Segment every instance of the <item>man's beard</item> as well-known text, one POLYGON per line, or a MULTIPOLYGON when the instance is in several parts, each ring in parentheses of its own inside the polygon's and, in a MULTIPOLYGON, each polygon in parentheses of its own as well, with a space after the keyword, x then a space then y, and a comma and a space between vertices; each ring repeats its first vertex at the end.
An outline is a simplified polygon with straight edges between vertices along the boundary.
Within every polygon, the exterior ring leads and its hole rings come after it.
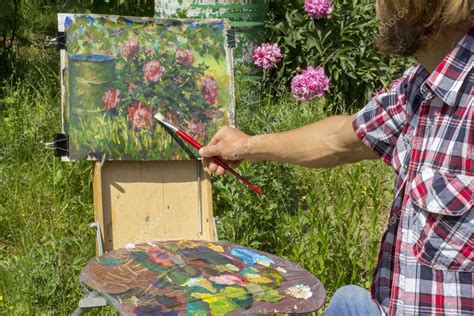
POLYGON ((412 56, 421 48, 423 40, 423 31, 415 28, 403 27, 398 23, 394 23, 393 25, 382 25, 379 31, 379 34, 376 40, 376 45, 382 53, 390 55, 396 55, 404 57, 412 56))

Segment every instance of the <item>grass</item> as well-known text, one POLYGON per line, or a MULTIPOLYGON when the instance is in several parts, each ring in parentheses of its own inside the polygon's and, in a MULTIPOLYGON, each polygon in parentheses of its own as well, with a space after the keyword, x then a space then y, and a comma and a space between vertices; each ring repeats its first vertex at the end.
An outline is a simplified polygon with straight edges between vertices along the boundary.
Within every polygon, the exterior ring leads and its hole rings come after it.
MULTIPOLYGON (((58 71, 58 54, 51 50, 45 51, 34 39, 31 44, 20 49, 14 66, 15 76, 2 83, 0 94, 0 315, 67 315, 73 311, 82 293, 77 280, 81 269, 95 253, 94 231, 87 227, 93 220, 92 191, 92 166, 91 162, 63 163, 53 156, 52 151, 44 147, 43 142, 51 141, 53 133, 60 131, 60 91, 58 71)), ((267 251, 298 263, 310 271, 322 281, 330 295, 339 287, 346 284, 358 284, 368 288, 375 263, 378 245, 390 205, 393 180, 391 170, 380 161, 341 166, 327 170, 309 169, 269 162, 254 165, 246 164, 241 166, 241 172, 264 188, 267 194, 262 200, 231 177, 214 178, 214 208, 220 219, 219 232, 220 238, 267 251)), ((304 104, 285 97, 276 104, 270 100, 259 105, 253 104, 244 96, 250 89, 242 86, 238 96, 238 124, 245 131, 253 134, 291 129, 324 118, 334 111, 335 105, 328 105, 322 100, 304 104)), ((113 314, 108 308, 92 314, 108 315, 113 314)))

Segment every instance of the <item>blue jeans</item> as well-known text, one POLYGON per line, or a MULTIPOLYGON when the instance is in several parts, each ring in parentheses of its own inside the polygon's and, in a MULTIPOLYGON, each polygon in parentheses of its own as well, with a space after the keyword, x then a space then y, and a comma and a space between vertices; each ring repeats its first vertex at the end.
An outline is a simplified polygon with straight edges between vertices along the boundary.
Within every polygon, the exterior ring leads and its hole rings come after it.
POLYGON ((380 314, 378 306, 371 298, 370 292, 367 290, 358 286, 353 285, 349 285, 338 289, 332 298, 325 315, 326 316, 379 316, 380 314))

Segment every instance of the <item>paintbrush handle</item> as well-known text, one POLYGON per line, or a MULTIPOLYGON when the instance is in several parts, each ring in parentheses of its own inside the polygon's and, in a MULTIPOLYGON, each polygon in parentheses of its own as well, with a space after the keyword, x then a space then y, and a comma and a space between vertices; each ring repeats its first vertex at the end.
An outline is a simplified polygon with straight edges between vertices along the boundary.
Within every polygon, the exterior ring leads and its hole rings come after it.
MULTIPOLYGON (((248 180, 242 176, 229 166, 228 165, 222 158, 218 157, 212 157, 211 159, 226 170, 243 182, 253 190, 260 195, 264 195, 263 190, 253 184, 248 180)), ((196 141, 190 136, 184 132, 178 129, 176 133, 182 138, 189 143, 194 147, 199 150, 203 147, 200 143, 196 141)))

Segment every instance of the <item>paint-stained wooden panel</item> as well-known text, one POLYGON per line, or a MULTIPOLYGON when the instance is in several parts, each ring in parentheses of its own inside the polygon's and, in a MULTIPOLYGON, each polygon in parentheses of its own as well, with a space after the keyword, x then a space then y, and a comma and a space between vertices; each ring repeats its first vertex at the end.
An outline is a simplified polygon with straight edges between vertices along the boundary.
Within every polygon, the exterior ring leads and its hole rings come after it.
POLYGON ((129 243, 141 243, 153 240, 184 239, 207 240, 215 240, 212 216, 212 192, 210 178, 197 161, 162 161, 156 162, 134 161, 115 162, 105 162, 102 168, 98 162, 95 169, 94 188, 94 194, 96 217, 101 226, 105 251, 120 248, 129 243), (201 178, 200 184, 202 213, 199 210, 198 166, 201 178))

